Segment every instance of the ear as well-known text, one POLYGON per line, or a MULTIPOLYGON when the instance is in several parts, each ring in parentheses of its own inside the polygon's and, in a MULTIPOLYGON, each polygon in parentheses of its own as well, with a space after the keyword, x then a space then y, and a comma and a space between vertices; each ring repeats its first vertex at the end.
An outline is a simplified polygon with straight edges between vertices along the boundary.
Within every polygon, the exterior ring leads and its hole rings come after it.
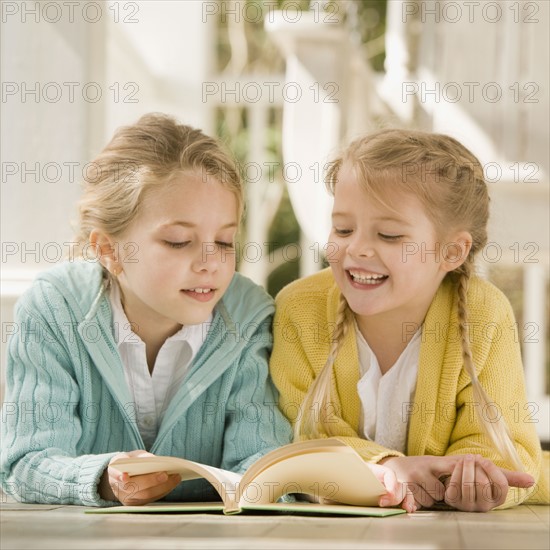
POLYGON ((448 240, 443 248, 441 256, 441 267, 445 272, 450 272, 460 267, 467 259, 472 247, 472 238, 470 233, 466 231, 461 231, 448 240))
POLYGON ((122 263, 121 263, 117 253, 118 249, 116 241, 110 236, 99 230, 95 229, 90 232, 89 240, 91 247, 95 250, 96 257, 107 270, 116 277, 122 272, 122 263))

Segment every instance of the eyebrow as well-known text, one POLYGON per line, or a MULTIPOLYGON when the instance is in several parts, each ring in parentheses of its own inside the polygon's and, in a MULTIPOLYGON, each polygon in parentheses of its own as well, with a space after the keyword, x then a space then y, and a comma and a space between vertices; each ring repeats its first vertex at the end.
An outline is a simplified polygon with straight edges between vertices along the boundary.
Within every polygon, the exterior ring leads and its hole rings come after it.
MULTIPOLYGON (((401 218, 394 217, 390 216, 382 216, 378 217, 371 218, 375 221, 380 221, 384 222, 385 221, 396 222, 407 226, 412 227, 413 225, 401 218)), ((334 212, 332 215, 333 218, 342 217, 347 217, 348 214, 341 212, 334 212)))
MULTIPOLYGON (((184 221, 172 221, 160 225, 159 227, 161 228, 176 225, 188 228, 192 228, 196 227, 196 224, 184 221)), ((219 228, 221 229, 225 229, 234 228, 238 227, 238 223, 234 222, 230 222, 219 228)))

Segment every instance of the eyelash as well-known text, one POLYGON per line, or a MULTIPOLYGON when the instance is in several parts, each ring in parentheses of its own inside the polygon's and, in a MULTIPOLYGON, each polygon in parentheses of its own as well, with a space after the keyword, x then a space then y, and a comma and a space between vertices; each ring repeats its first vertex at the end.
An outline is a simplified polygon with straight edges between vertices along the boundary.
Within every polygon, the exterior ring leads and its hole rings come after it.
POLYGON ((216 243, 214 243, 223 248, 229 249, 233 249, 234 247, 234 243, 230 242, 215 241, 217 242, 216 243))
MULTIPOLYGON (((399 239, 403 238, 403 235, 388 235, 380 233, 377 234, 382 238, 382 239, 390 242, 399 240, 399 239)), ((343 237, 347 236, 352 233, 352 230, 340 229, 336 229, 335 227, 335 233, 338 235, 343 237)))
POLYGON ((166 241, 165 239, 164 243, 171 248, 178 249, 184 248, 190 241, 180 242, 174 242, 166 241))
POLYGON ((392 241, 396 241, 402 238, 404 236, 402 235, 387 235, 379 233, 379 236, 383 239, 391 242, 392 241))
MULTIPOLYGON (((165 239, 164 243, 171 248, 177 249, 181 249, 183 248, 190 243, 190 241, 180 242, 174 242, 166 241, 165 239)), ((230 249, 234 248, 234 244, 231 242, 227 242, 217 241, 214 243, 221 247, 226 249, 230 249)))

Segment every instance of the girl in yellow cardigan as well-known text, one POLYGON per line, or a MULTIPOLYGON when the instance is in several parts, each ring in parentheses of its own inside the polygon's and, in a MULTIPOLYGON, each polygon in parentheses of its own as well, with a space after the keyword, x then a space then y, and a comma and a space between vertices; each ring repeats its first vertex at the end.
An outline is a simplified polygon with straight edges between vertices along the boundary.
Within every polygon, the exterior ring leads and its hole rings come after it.
POLYGON ((327 182, 334 199, 333 220, 327 254, 331 268, 287 286, 277 298, 271 373, 280 394, 280 408, 293 423, 296 439, 336 436, 356 449, 371 464, 385 465, 415 495, 413 509, 441 502, 463 511, 482 511, 519 504, 536 491, 538 500, 548 501, 548 473, 541 477, 541 448, 535 429, 537 406, 526 401, 517 328, 509 302, 498 289, 474 275, 473 258, 486 245, 489 198, 481 164, 468 150, 451 137, 415 131, 383 130, 353 142, 329 167, 327 182))

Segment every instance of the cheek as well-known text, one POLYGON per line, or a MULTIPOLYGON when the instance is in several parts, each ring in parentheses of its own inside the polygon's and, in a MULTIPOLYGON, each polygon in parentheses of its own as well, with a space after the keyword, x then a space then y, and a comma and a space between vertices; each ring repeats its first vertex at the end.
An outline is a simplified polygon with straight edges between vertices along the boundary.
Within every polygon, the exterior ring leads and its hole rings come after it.
POLYGON ((397 245, 389 252, 388 256, 393 264, 397 266, 400 266, 405 269, 412 265, 416 266, 421 263, 426 261, 427 257, 424 250, 416 243, 402 243, 401 245, 397 245))
POLYGON ((236 260, 234 254, 230 257, 226 257, 222 264, 222 271, 227 279, 227 284, 229 284, 236 270, 236 260))
POLYGON ((345 247, 343 243, 336 238, 331 235, 329 242, 323 247, 324 254, 326 259, 329 264, 333 265, 341 262, 345 255, 345 247))

